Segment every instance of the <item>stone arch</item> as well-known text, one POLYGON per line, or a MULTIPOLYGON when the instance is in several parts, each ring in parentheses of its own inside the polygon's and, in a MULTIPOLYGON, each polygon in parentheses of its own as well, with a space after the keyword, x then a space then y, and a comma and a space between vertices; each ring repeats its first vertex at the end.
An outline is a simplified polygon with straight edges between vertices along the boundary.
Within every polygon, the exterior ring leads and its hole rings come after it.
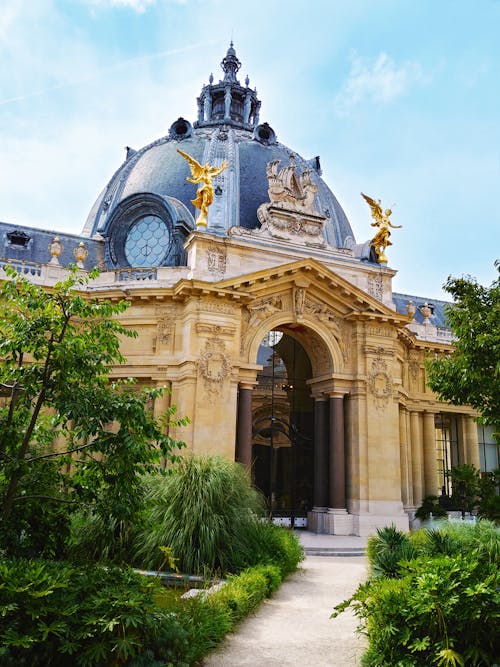
POLYGON ((322 322, 313 322, 311 317, 305 318, 298 322, 285 313, 278 313, 265 320, 261 321, 248 332, 245 348, 247 352, 245 362, 254 364, 257 357, 257 352, 263 338, 269 331, 276 329, 285 332, 299 341, 309 355, 312 364, 313 376, 323 375, 327 372, 333 372, 345 368, 345 357, 338 339, 332 333, 322 322))

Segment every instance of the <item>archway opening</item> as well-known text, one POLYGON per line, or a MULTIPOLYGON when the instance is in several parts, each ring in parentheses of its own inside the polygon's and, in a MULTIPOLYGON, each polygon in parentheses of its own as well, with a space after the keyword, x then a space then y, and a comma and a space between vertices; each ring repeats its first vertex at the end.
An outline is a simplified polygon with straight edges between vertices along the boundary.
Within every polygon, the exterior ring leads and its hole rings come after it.
POLYGON ((311 362, 305 350, 297 340, 283 331, 273 330, 265 335, 259 347, 257 361, 264 368, 257 374, 257 383, 252 398, 252 441, 253 481, 267 499, 269 509, 275 519, 286 524, 306 525, 306 517, 313 504, 314 403, 307 382, 312 376, 311 362))

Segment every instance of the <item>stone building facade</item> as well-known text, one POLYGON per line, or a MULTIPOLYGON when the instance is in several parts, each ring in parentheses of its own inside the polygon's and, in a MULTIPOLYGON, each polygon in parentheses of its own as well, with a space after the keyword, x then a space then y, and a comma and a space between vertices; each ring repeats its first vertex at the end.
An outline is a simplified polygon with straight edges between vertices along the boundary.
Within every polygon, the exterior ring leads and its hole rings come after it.
POLYGON ((391 292, 395 270, 377 262, 369 242, 358 244, 340 204, 321 177, 320 157, 306 160, 278 142, 274 129, 260 119, 261 104, 247 77, 243 86, 238 79, 239 62, 232 44, 222 62, 223 78, 215 83, 212 74, 198 99, 198 118, 193 124, 182 118, 173 122, 166 136, 139 150, 128 149, 126 159, 94 203, 81 235, 58 234, 0 223, 0 266, 9 262, 32 281, 49 286, 62 277, 72 261, 85 271, 98 264, 102 271, 88 289, 101 298, 131 302, 122 320, 140 335, 122 343, 126 363, 113 369, 114 377, 135 377, 141 385, 168 386, 171 392, 154 406, 158 415, 170 400, 191 422, 177 434, 194 453, 218 453, 247 465, 276 515, 318 532, 365 535, 390 522, 405 529, 425 494, 439 495, 448 482, 445 472, 455 463, 470 463, 485 470, 498 466, 498 453, 488 432, 478 431, 472 409, 440 403, 425 384, 425 356, 449 352, 452 340, 444 319, 444 303, 391 292), (214 194, 206 229, 196 225, 195 186, 186 180, 190 171, 178 148, 201 163, 228 166, 213 182, 214 194))

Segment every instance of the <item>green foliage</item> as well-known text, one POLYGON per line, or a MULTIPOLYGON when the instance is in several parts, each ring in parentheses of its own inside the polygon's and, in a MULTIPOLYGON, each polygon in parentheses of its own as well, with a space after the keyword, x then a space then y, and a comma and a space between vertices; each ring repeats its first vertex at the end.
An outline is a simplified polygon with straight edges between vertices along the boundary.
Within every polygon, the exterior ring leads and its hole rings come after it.
POLYGON ((136 656, 150 657, 150 661, 142 664, 154 665, 157 659, 163 665, 186 652, 188 645, 188 635, 173 612, 162 608, 156 603, 155 598, 163 596, 163 591, 155 581, 149 581, 129 570, 97 567, 75 568, 61 562, 19 560, 0 562, 0 593, 2 604, 2 614, 0 620, 0 663, 6 667, 44 667, 49 664, 57 667, 74 664, 84 667, 108 665, 128 664, 136 656))
POLYGON ((189 628, 189 649, 183 657, 187 664, 197 663, 206 653, 215 648, 224 636, 235 627, 237 623, 274 591, 281 581, 281 577, 278 568, 271 566, 259 566, 245 570, 236 576, 230 577, 226 585, 210 596, 200 596, 183 601, 179 611, 179 619, 184 627, 189 628))
MULTIPOLYGON (((471 405, 481 414, 486 423, 500 426, 500 279, 496 279, 489 288, 483 287, 473 278, 454 278, 450 277, 444 286, 445 290, 453 296, 454 304, 447 309, 446 315, 450 326, 457 339, 454 344, 455 348, 452 354, 443 358, 429 360, 427 366, 429 386, 437 393, 440 398, 458 405, 471 405)), ((500 272, 500 262, 496 265, 500 272)))
POLYGON ((222 639, 241 619, 278 588, 283 578, 278 566, 262 565, 247 569, 237 576, 232 576, 217 592, 184 600, 158 585, 155 579, 146 578, 126 569, 92 566, 78 567, 62 562, 18 560, 0 562, 0 665, 7 667, 44 667, 49 664, 58 667, 74 664, 86 667, 124 664, 128 667, 152 667, 168 665, 187 667, 198 661, 219 643, 222 639))
POLYGON ((494 521, 500 525, 500 496, 498 492, 500 488, 500 469, 495 470, 482 476, 480 480, 478 496, 479 496, 478 511, 479 516, 494 521))
MULTIPOLYGON (((489 666, 494 665, 500 651, 497 628, 499 619, 500 551, 500 533, 493 523, 481 520, 477 525, 458 522, 444 522, 436 529, 418 531, 409 538, 414 553, 412 558, 400 561, 396 575, 372 576, 369 581, 361 585, 352 597, 336 607, 332 616, 336 616, 351 605, 360 620, 360 630, 368 635, 369 646, 361 664, 367 667, 426 666, 436 664, 450 667, 454 665, 489 666)), ((380 554, 389 549, 396 550, 406 543, 401 533, 391 528, 371 540, 369 544, 368 555, 372 569, 380 554)))
POLYGON ((367 545, 367 554, 371 567, 371 574, 375 578, 383 576, 391 578, 398 577, 401 571, 401 563, 415 556, 415 550, 408 537, 402 532, 396 529, 394 525, 377 530, 377 535, 369 538, 367 545))
POLYGON ((464 512, 470 512, 477 506, 480 486, 480 473, 474 466, 467 464, 461 464, 456 466, 452 467, 449 474, 452 482, 452 495, 451 499, 452 507, 464 512))
POLYGON ((245 535, 246 548, 241 558, 246 568, 258 564, 274 565, 278 567, 282 578, 286 577, 297 569, 298 564, 303 560, 304 556, 301 544, 297 536, 294 532, 275 525, 269 521, 263 519, 252 523, 245 535))
POLYGON ((448 516, 446 510, 439 504, 439 500, 437 496, 433 495, 428 495, 423 499, 422 504, 416 511, 415 516, 422 521, 426 520, 430 518, 431 513, 434 518, 444 517, 448 516))
POLYGON ((136 518, 141 502, 141 473, 154 469, 161 457, 173 459, 172 449, 181 445, 165 434, 166 423, 173 418, 173 409, 157 422, 148 406, 163 390, 138 390, 131 381, 109 382, 109 368, 124 361, 119 349, 120 337, 137 335, 121 325, 117 319, 127 307, 126 302, 114 303, 87 298, 81 290, 96 273, 84 276, 75 271, 49 291, 26 280, 9 267, 4 268, 9 279, 0 283, 0 383, 7 397, 0 407, 0 549, 11 555, 33 555, 39 548, 45 555, 60 555, 61 543, 59 536, 68 532, 62 516, 81 506, 111 522, 106 536, 109 542, 118 537, 117 532, 136 518), (42 548, 36 533, 45 530, 47 546, 42 548), (38 523, 38 513, 42 504, 47 518, 38 523), (53 447, 56 437, 65 447, 53 447))
POLYGON ((144 567, 155 569, 159 566, 160 546, 169 546, 177 559, 181 571, 192 573, 234 572, 241 568, 241 563, 244 558, 246 533, 253 528, 257 514, 263 510, 263 501, 251 485, 247 473, 242 466, 221 457, 203 457, 187 456, 180 461, 173 474, 165 476, 149 476, 144 481, 146 492, 146 509, 143 528, 137 535, 135 541, 135 562, 144 567))

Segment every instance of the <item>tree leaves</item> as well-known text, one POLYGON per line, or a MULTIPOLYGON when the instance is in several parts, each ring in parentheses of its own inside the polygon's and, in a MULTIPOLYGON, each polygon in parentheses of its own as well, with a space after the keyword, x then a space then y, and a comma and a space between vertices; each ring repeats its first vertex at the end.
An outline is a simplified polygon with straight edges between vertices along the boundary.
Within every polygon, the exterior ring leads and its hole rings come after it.
MULTIPOLYGON (((95 274, 83 275, 74 269, 67 279, 48 290, 31 283, 7 266, 5 271, 10 279, 0 284, 0 385, 6 398, 0 408, 0 492, 3 547, 7 550, 15 544, 21 549, 21 532, 28 537, 37 527, 37 517, 29 514, 36 506, 25 502, 21 510, 18 504, 23 495, 47 497, 56 515, 57 501, 83 503, 119 523, 131 519, 140 504, 139 477, 145 471, 152 471, 161 459, 176 460, 171 451, 184 446, 167 435, 169 426, 183 424, 185 420, 176 420, 174 406, 159 421, 154 418, 149 406, 165 389, 138 389, 131 379, 110 383, 110 369, 125 362, 120 350, 120 338, 138 335, 121 324, 119 318, 129 305, 124 301, 116 303, 91 297, 82 289, 95 274), (58 449, 60 453, 51 466, 48 460, 58 449), (60 445, 54 450, 54 442, 58 437, 60 445)), ((60 522, 54 517, 54 530, 60 529, 60 522)), ((44 529, 51 531, 49 521, 44 529)))
MULTIPOLYGON (((449 325, 457 339, 454 345, 455 349, 451 355, 427 361, 428 383, 441 399, 459 405, 470 405, 476 409, 488 424, 500 425, 500 279, 496 279, 489 288, 480 285, 474 278, 449 278, 443 288, 453 296, 454 304, 448 307, 446 313, 449 325)), ((500 272, 500 265, 496 265, 500 272)))

